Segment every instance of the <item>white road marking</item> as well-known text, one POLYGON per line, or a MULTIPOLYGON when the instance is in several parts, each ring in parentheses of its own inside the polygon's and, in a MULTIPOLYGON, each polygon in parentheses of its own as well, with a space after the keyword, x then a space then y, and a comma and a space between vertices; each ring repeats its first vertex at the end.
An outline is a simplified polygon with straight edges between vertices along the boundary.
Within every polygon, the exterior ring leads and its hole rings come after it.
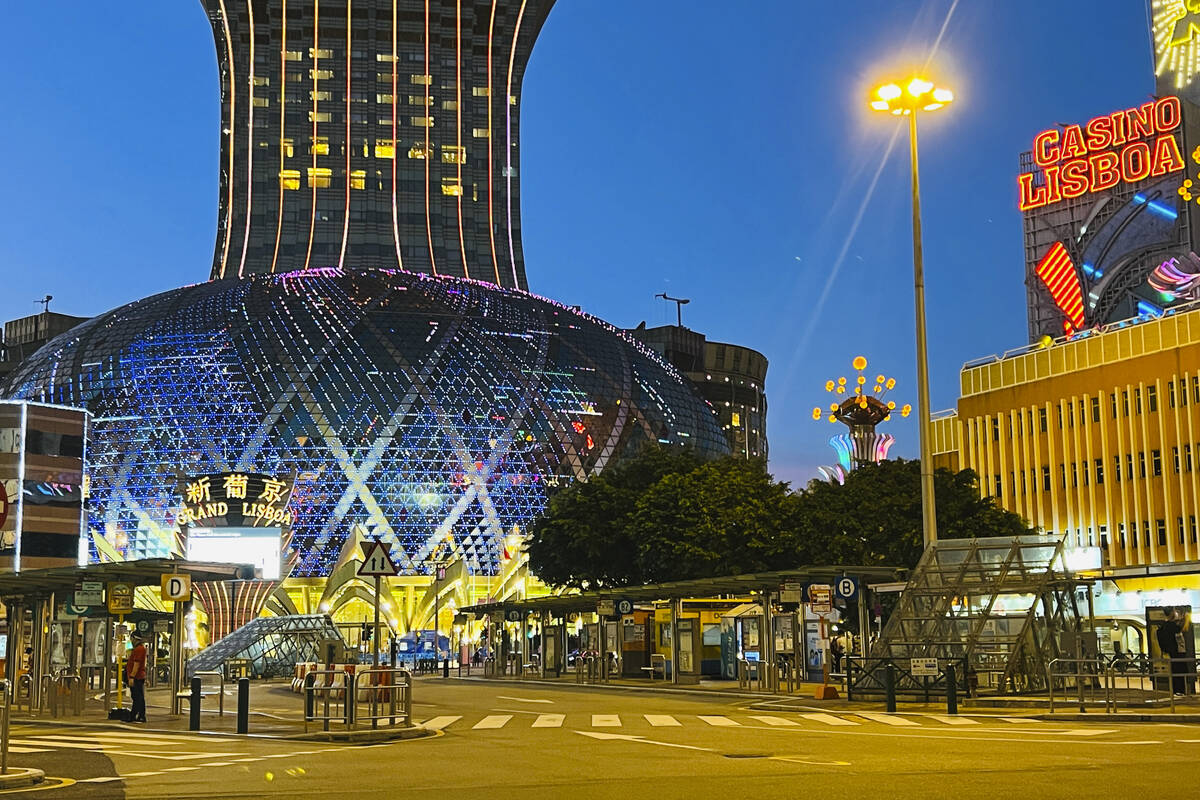
POLYGON ((540 714, 534 721, 531 726, 533 728, 555 728, 562 727, 565 718, 565 714, 540 714))
POLYGON ((9 749, 10 752, 19 753, 28 753, 51 752, 50 748, 27 747, 10 744, 9 749))
POLYGON ((794 726, 799 724, 793 720, 778 717, 768 716, 751 716, 750 718, 768 725, 771 726, 794 726))
POLYGON ((805 719, 833 726, 858 726, 860 723, 849 720, 829 714, 823 713, 806 713, 800 715, 805 719))
POLYGON ((117 781, 123 780, 124 776, 100 776, 96 777, 76 779, 76 782, 90 782, 99 783, 117 781))
POLYGON ((479 722, 473 726, 473 729, 496 729, 504 727, 512 718, 512 715, 490 715, 485 717, 479 722))
POLYGON ((435 717, 421 724, 424 728, 435 730, 443 730, 450 725, 462 718, 460 714, 459 716, 441 716, 435 717))
POLYGON ((998 717, 997 719, 1016 724, 1033 723, 1043 723, 1043 720, 1033 718, 1015 717, 998 717))
POLYGON ((99 742, 78 740, 73 737, 49 736, 41 736, 31 739, 14 739, 9 741, 25 745, 33 745, 37 744, 54 747, 93 750, 102 750, 108 745, 99 742))
POLYGON ((948 715, 928 715, 929 718, 948 725, 962 726, 963 725, 976 725, 980 724, 978 721, 964 717, 948 715))
POLYGON ((162 771, 143 771, 141 772, 127 773, 121 776, 122 778, 135 777, 152 776, 162 774, 162 771))
POLYGON ((591 717, 591 723, 592 727, 620 727, 621 723, 619 715, 609 715, 593 714, 591 717))
POLYGON ((554 701, 547 699, 506 696, 500 695, 496 698, 501 699, 512 700, 518 702, 548 704, 552 704, 554 701))
POLYGON ((156 753, 150 753, 117 749, 104 751, 110 755, 114 755, 176 761, 191 760, 238 755, 238 753, 222 752, 203 752, 168 754, 156 753))
POLYGON ((698 718, 711 726, 715 726, 719 727, 726 726, 739 726, 739 723, 724 716, 714 715, 698 715, 698 718))
POLYGON ((606 733, 602 732, 575 730, 576 733, 592 738, 602 740, 618 740, 643 743, 674 748, 708 752, 715 752, 713 749, 689 745, 658 741, 645 739, 644 737, 632 735, 606 733))
POLYGON ((681 726, 681 723, 674 717, 670 715, 652 715, 648 714, 643 716, 651 726, 658 727, 674 727, 681 726))
POLYGON ((168 768, 161 771, 165 773, 174 772, 194 771, 200 769, 200 767, 194 766, 182 766, 180 767, 168 768))
POLYGON ((771 760, 820 766, 851 766, 850 762, 840 761, 815 761, 789 756, 772 756, 768 758, 771 760))
POLYGON ((894 726, 914 726, 919 724, 907 718, 881 713, 857 711, 856 710, 855 714, 871 721, 894 726))

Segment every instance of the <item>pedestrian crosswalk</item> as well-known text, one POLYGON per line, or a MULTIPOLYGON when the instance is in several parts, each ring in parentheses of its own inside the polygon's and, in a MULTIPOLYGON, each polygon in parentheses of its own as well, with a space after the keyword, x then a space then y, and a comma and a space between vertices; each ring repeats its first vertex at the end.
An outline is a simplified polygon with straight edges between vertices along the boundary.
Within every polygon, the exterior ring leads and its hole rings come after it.
POLYGON ((1031 724, 1038 724, 1039 720, 1019 717, 919 714, 896 714, 866 711, 836 713, 816 712, 768 714, 655 714, 561 713, 489 714, 477 719, 468 719, 461 715, 434 716, 419 723, 424 727, 433 730, 499 730, 507 728, 631 728, 645 726, 652 728, 681 727, 696 725, 717 728, 765 728, 834 727, 845 728, 876 725, 901 729, 929 727, 1031 724))

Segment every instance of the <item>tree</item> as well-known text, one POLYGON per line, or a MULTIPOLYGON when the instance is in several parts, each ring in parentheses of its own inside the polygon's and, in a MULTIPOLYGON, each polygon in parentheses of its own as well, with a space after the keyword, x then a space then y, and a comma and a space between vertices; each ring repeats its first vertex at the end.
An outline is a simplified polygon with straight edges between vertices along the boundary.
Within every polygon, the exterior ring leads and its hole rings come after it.
POLYGON ((781 560, 779 519, 788 495, 787 484, 773 481, 763 462, 726 458, 701 465, 690 472, 665 475, 639 498, 633 520, 633 538, 637 543, 641 576, 650 583, 768 570, 781 560))
MULTIPOLYGON (((919 462, 900 459, 862 466, 849 473, 844 485, 815 480, 799 495, 785 523, 799 563, 824 564, 915 566, 923 551, 923 537, 919 462)), ((998 508, 991 497, 981 498, 975 473, 967 469, 956 473, 940 468, 934 476, 938 538, 960 538, 1021 535, 1034 532, 1014 513, 998 508)))
POLYGON ((624 585, 644 582, 637 557, 638 549, 632 528, 632 517, 639 498, 653 485, 667 475, 691 472, 701 463, 692 451, 649 445, 633 457, 623 460, 585 481, 576 481, 560 489, 550 497, 545 513, 531 525, 527 547, 533 572, 547 584, 579 588, 624 585))

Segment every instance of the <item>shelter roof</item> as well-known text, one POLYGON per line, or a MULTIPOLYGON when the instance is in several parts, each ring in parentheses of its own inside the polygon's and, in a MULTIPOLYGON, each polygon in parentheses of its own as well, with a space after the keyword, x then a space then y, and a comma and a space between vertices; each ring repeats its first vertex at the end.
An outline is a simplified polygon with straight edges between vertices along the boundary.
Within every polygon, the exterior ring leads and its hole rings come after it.
POLYGON ((18 573, 0 573, 0 598, 25 597, 44 597, 50 594, 73 591, 79 581, 127 582, 136 586, 159 585, 163 574, 189 574, 194 583, 240 579, 253 574, 253 566, 159 558, 64 567, 24 570, 18 573))
POLYGON ((635 586, 618 587, 533 598, 482 603, 464 607, 460 611, 467 613, 484 614, 511 610, 565 612, 593 610, 598 600, 621 599, 645 602, 724 596, 739 596, 778 590, 783 583, 832 583, 841 577, 856 577, 862 582, 900 581, 907 573, 907 569, 895 567, 834 565, 830 566, 810 566, 778 571, 704 578, 635 586))

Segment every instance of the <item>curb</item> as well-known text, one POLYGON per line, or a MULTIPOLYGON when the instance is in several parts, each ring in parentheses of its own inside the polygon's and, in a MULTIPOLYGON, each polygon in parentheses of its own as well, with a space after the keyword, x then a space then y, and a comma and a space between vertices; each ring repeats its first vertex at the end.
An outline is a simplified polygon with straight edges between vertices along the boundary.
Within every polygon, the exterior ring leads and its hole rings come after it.
POLYGON ((0 789, 7 789, 31 786, 42 782, 45 777, 44 771, 40 769, 13 767, 6 773, 0 775, 0 789))
MULTIPOLYGON (((434 735, 432 731, 416 726, 409 727, 344 731, 318 731, 307 733, 253 733, 241 734, 230 731, 209 730, 193 731, 169 728, 156 728, 139 725, 135 727, 125 723, 49 720, 39 720, 35 718, 21 723, 51 727, 77 727, 127 732, 132 731, 158 734, 209 737, 304 741, 369 742, 410 739, 434 735)), ((0 789, 5 787, 0 780, 0 789)))
POLYGON ((1200 714, 1193 713, 1185 714, 1153 713, 1133 713, 1119 712, 1115 714, 1108 714, 1101 712, 1095 713, 1046 713, 1033 715, 1029 718, 1045 721, 1061 722, 1123 723, 1194 724, 1200 724, 1200 714))
POLYGON ((426 738, 436 736, 438 732, 419 726, 405 727, 404 728, 343 731, 320 731, 311 733, 272 737, 274 738, 296 741, 313 741, 336 742, 359 744, 426 738))

